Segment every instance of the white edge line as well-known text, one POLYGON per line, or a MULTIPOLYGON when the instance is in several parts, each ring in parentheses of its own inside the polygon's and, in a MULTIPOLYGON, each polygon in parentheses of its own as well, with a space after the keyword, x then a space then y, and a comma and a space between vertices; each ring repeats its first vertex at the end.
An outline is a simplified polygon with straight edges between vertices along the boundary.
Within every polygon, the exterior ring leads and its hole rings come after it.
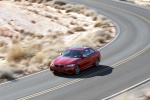
POLYGON ((135 88, 141 85, 150 81, 150 78, 147 79, 134 85, 119 92, 107 97, 101 100, 108 100, 113 98, 123 93, 135 88))
MULTIPOLYGON (((112 40, 110 40, 112 41, 108 43, 99 49, 97 50, 100 50, 106 47, 107 46, 108 46, 117 39, 120 33, 120 28, 118 24, 110 18, 109 19, 106 15, 105 17, 107 17, 110 21, 111 19, 111 22, 115 25, 117 33, 116 31, 116 35, 114 39, 112 40)), ((19 78, 13 80, 16 81, 17 81, 28 77, 42 73, 48 71, 50 69, 46 69, 35 73, 24 76, 23 76, 19 78)), ((14 82, 12 81, 6 81, 8 82, 0 83, 0 85, 2 85, 7 84, 11 82, 14 82)))

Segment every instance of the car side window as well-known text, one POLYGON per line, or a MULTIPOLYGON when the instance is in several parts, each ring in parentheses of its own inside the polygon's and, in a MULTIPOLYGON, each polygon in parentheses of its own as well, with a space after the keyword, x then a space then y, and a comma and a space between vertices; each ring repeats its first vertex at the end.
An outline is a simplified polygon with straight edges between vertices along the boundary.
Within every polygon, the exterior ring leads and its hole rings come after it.
POLYGON ((94 50, 93 49, 89 49, 90 54, 94 53, 94 50))
POLYGON ((88 56, 90 54, 88 49, 87 49, 83 51, 83 56, 88 56))

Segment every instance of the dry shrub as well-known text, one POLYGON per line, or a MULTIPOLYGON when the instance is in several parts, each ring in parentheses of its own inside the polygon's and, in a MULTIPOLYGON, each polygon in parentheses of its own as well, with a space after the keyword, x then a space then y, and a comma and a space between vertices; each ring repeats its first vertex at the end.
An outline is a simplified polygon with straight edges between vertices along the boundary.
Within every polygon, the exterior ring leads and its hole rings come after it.
POLYGON ((8 79, 13 78, 13 71, 8 68, 9 69, 4 68, 2 69, 0 69, 0 78, 3 79, 8 79))
POLYGON ((98 36, 100 37, 95 37, 95 40, 101 43, 105 43, 106 39, 107 41, 106 37, 104 37, 98 36))
POLYGON ((36 63, 42 63, 44 58, 46 55, 46 53, 42 52, 38 52, 31 60, 31 62, 36 63))
POLYGON ((35 24, 37 22, 34 20, 32 20, 31 23, 35 24))
POLYGON ((94 27, 101 27, 103 25, 103 21, 97 21, 94 23, 94 27))
POLYGON ((13 0, 16 2, 21 2, 21 0, 13 0))
POLYGON ((54 4, 62 6, 66 5, 67 3, 63 1, 59 0, 55 1, 52 3, 54 4))
POLYGON ((42 44, 36 41, 31 41, 26 44, 28 46, 26 47, 27 55, 25 55, 29 58, 31 58, 36 55, 36 53, 40 51, 42 48, 42 44))
POLYGON ((13 75, 16 74, 21 74, 22 72, 22 70, 21 69, 13 68, 9 66, 6 64, 0 64, 0 78, 3 79, 9 79, 13 78, 13 75))
POLYGON ((83 31, 87 31, 81 26, 76 26, 72 28, 73 31, 78 32, 83 31))
POLYGON ((75 25, 76 24, 75 21, 71 21, 70 23, 71 25, 75 25))
POLYGON ((1 40, 0 43, 0 47, 6 46, 8 44, 3 40, 1 40))
POLYGON ((35 37, 39 38, 37 39, 41 39, 45 36, 41 34, 36 34, 35 37))
POLYGON ((8 46, 7 46, 0 48, 0 53, 7 53, 8 51, 8 46))
POLYGON ((43 62, 44 67, 45 66, 49 66, 51 63, 53 59, 44 59, 43 62))
POLYGON ((99 18, 96 16, 92 16, 92 20, 95 21, 99 18))
POLYGON ((58 17, 54 16, 53 15, 52 19, 58 20, 58 17))
POLYGON ((6 57, 8 62, 15 61, 19 61, 24 58, 26 57, 26 51, 22 48, 21 48, 19 44, 13 44, 10 48, 8 52, 7 57, 6 57))
POLYGON ((50 18, 52 18, 52 15, 46 14, 45 17, 50 18))
POLYGON ((35 64, 32 65, 26 69, 26 74, 27 74, 39 71, 39 69, 35 66, 40 66, 36 64, 34 65, 35 64))
POLYGON ((81 13, 82 13, 85 8, 85 6, 81 5, 73 5, 70 7, 66 8, 66 13, 72 12, 81 13))
POLYGON ((110 34, 108 32, 101 29, 96 29, 98 30, 93 31, 93 33, 96 37, 99 36, 104 36, 110 34))
POLYGON ((83 36, 83 35, 73 40, 70 46, 78 45, 81 46, 85 46, 92 47, 95 43, 94 44, 92 34, 88 33, 87 34, 83 36), (90 38, 90 39, 89 40, 89 38, 90 38))
POLYGON ((36 3, 42 3, 43 0, 36 0, 36 3))
POLYGON ((150 100, 150 91, 149 91, 145 93, 144 97, 145 99, 143 100, 150 100))
POLYGON ((54 39, 59 38, 57 37, 63 36, 63 33, 58 31, 57 31, 50 33, 50 35, 48 35, 54 39))
POLYGON ((72 34, 76 33, 73 31, 75 30, 68 30, 67 33, 72 34))
POLYGON ((74 19, 77 19, 77 17, 75 16, 70 16, 74 19))
POLYGON ((86 10, 84 13, 85 16, 97 16, 97 15, 96 11, 92 10, 86 10))
POLYGON ((3 53, 4 54, 8 52, 9 45, 4 41, 1 41, 0 44, 0 53, 3 53))
POLYGON ((20 64, 25 66, 26 67, 30 66, 29 65, 29 60, 27 59, 22 59, 20 62, 20 64))
POLYGON ((36 1, 34 0, 28 0, 28 2, 33 3, 36 1))
POLYGON ((56 9, 62 9, 62 6, 55 4, 51 7, 54 7, 56 9))

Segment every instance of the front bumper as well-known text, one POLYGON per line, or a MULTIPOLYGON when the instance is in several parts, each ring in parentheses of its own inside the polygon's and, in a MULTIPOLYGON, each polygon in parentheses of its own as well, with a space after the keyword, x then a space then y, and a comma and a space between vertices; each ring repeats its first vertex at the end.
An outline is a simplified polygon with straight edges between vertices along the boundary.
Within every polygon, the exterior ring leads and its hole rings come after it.
POLYGON ((52 71, 54 73, 63 73, 70 74, 74 74, 75 70, 75 66, 73 67, 66 67, 60 68, 52 66, 50 66, 50 71, 52 71))

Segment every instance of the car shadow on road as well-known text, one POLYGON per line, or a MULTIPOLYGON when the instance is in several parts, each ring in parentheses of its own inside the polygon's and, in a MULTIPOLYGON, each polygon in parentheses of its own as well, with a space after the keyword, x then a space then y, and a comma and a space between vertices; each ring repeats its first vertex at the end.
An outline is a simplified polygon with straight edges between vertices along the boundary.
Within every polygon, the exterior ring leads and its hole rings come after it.
POLYGON ((67 78, 88 78, 96 76, 105 76, 111 74, 113 70, 113 68, 109 66, 104 65, 100 65, 97 67, 92 67, 80 72, 78 75, 74 75, 60 74, 55 74, 55 76, 67 78))

